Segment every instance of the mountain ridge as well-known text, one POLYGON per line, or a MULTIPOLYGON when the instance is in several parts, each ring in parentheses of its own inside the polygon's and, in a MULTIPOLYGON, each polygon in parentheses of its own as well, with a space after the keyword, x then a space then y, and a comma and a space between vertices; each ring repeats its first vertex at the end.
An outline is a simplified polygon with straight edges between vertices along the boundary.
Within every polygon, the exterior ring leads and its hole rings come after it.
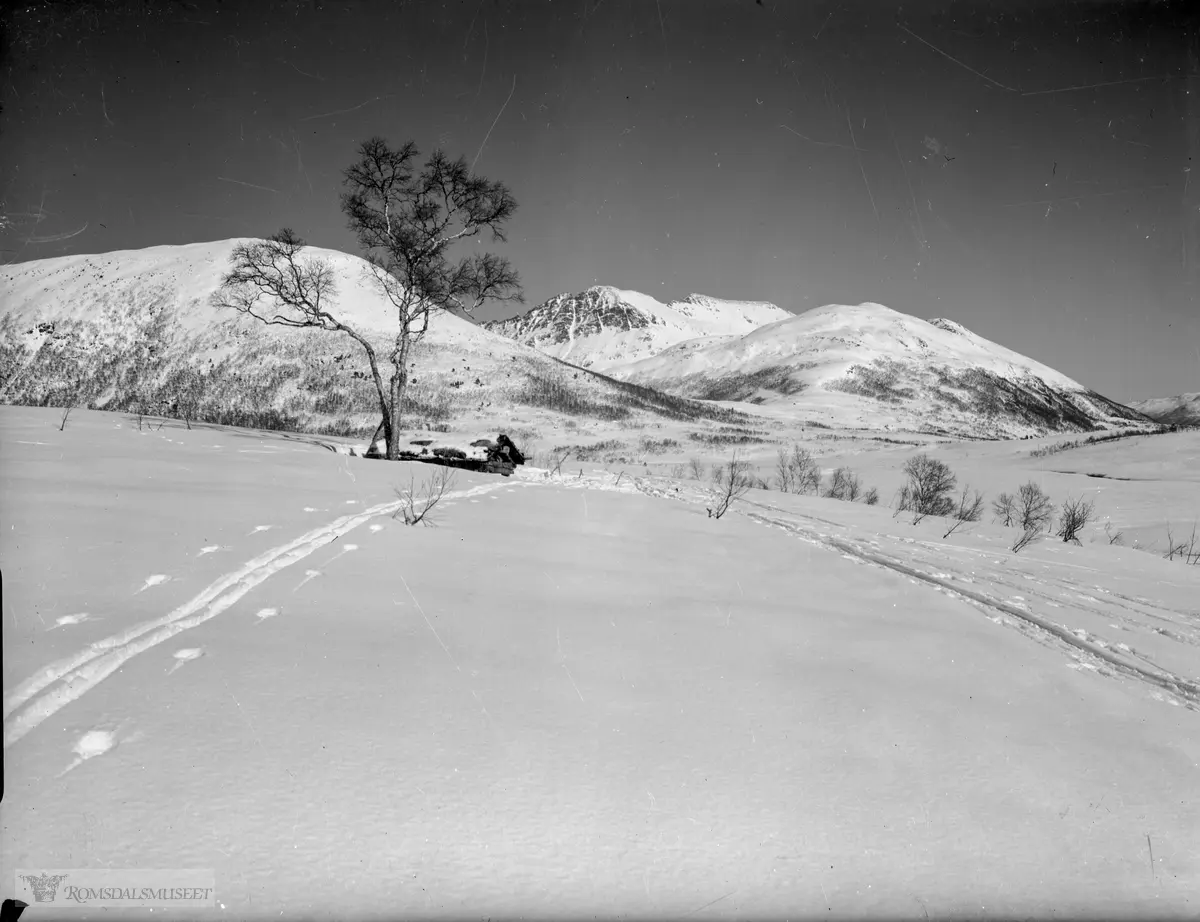
POLYGON ((1167 397, 1151 398, 1131 403, 1131 407, 1163 424, 1172 425, 1200 425, 1200 391, 1167 397))
POLYGON ((657 355, 631 361, 608 370, 616 378, 694 398, 742 401, 797 409, 837 406, 870 425, 962 432, 989 437, 1017 437, 1059 430, 1086 431, 1095 428, 1153 425, 1145 415, 1106 398, 1050 367, 983 338, 956 321, 943 318, 926 321, 871 301, 857 305, 829 304, 760 327, 740 337, 679 343, 657 355))
MULTIPOLYGON (((381 415, 364 350, 344 334, 269 325, 211 304, 235 246, 248 237, 191 244, 52 258, 0 266, 0 402, 143 412, 176 412, 191 420, 338 435, 370 434, 381 415)), ((612 424, 683 418, 705 424, 740 416, 725 409, 666 396, 572 367, 454 314, 441 312, 431 316, 428 334, 414 347, 404 407, 409 428, 443 428, 450 423, 493 427, 498 412, 511 421, 526 411, 557 425, 582 417, 612 424)), ((334 314, 372 342, 386 378, 386 360, 397 326, 394 309, 360 257, 338 251, 305 246, 300 259, 323 259, 336 273, 334 314)))
POLYGON ((684 300, 665 303, 642 293, 605 285, 594 285, 579 293, 561 293, 515 317, 485 322, 481 326, 580 367, 602 371, 636 358, 650 357, 680 342, 706 337, 744 334, 761 325, 793 315, 769 302, 728 300, 692 292, 684 300))

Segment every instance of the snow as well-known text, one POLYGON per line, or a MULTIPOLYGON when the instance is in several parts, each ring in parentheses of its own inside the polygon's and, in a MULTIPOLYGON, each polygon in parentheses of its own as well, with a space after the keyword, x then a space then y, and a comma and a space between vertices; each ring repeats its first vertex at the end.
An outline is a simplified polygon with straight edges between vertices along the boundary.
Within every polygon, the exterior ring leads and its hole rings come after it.
POLYGON ((801 370, 797 378, 808 386, 839 379, 852 364, 867 363, 876 358, 904 360, 917 356, 932 357, 954 369, 978 367, 1004 376, 1031 374, 1063 389, 1084 390, 1082 385, 1051 368, 975 335, 956 323, 952 329, 895 311, 881 304, 867 303, 856 305, 830 304, 762 326, 734 341, 715 344, 706 349, 675 350, 670 356, 642 360, 620 368, 620 377, 638 381, 718 374, 735 370, 743 374, 785 362, 796 365, 816 361, 816 368, 801 370))
POLYGON ((1164 422, 1191 425, 1200 424, 1200 392, 1183 394, 1174 397, 1154 398, 1131 403, 1131 407, 1153 418, 1164 422))
POLYGON ((553 357, 602 372, 654 354, 684 341, 744 334, 760 326, 792 316, 789 312, 765 302, 731 301, 693 293, 683 300, 665 303, 640 292, 598 285, 578 294, 560 294, 518 317, 490 323, 488 328, 502 332, 553 357))
POLYGON ((991 418, 979 411, 964 412, 952 402, 966 390, 994 404, 994 397, 966 373, 984 372, 1024 387, 1038 379, 1090 419, 1105 425, 1150 425, 1131 413, 1122 419, 1081 384, 1055 370, 975 334, 951 320, 925 321, 874 303, 854 305, 832 304, 758 327, 742 336, 680 342, 650 357, 634 357, 607 370, 619 379, 687 396, 712 397, 724 382, 751 382, 761 375, 763 382, 752 395, 739 398, 764 406, 785 406, 789 417, 803 416, 839 425, 906 428, 915 431, 931 427, 983 437, 1035 434, 1039 429, 1009 408, 991 418), (856 367, 870 369, 878 378, 888 377, 901 395, 892 400, 868 393, 839 393, 856 367))
MULTIPOLYGON (((365 461, 276 434, 172 423, 140 432, 112 414, 78 410, 61 433, 55 410, 0 407, 6 778, 4 875, 19 867, 212 867, 229 917, 615 915, 1010 917, 1065 915, 1192 917, 1200 889, 1197 706, 1200 570, 1127 547, 1042 541, 1014 556, 1010 530, 980 523, 943 538, 944 521, 893 518, 891 509, 755 490, 719 522, 706 517, 698 483, 593 470, 563 478, 527 466, 510 479, 460 472, 431 529, 393 521, 395 487, 430 474, 424 465, 365 461)), ((1179 508, 1196 509, 1195 435, 1183 433, 1091 446, 1032 461, 1029 442, 937 446, 990 494, 1035 471, 1107 465, 1108 475, 1156 472, 1179 508)), ((880 480, 913 448, 888 446, 855 456, 880 480)), ((1112 481, 1113 495, 1147 497, 1151 481, 1112 481)))
MULTIPOLYGON (((208 298, 219 288, 224 274, 230 271, 230 257, 236 245, 253 241, 249 237, 182 245, 166 245, 133 250, 50 258, 0 266, 0 299, 6 312, 19 317, 76 318, 88 312, 82 306, 100 301, 110 293, 123 293, 132 286, 145 291, 159 286, 169 292, 172 302, 188 308, 179 312, 180 327, 191 334, 211 327, 216 319, 234 315, 211 306, 208 298)), ((372 276, 368 263, 357 256, 330 249, 310 246, 303 249, 301 258, 324 260, 334 269, 337 282, 336 315, 346 323, 366 331, 395 332, 395 311, 372 276)), ((467 320, 445 312, 431 318, 428 341, 446 345, 497 341, 496 337, 467 320)))

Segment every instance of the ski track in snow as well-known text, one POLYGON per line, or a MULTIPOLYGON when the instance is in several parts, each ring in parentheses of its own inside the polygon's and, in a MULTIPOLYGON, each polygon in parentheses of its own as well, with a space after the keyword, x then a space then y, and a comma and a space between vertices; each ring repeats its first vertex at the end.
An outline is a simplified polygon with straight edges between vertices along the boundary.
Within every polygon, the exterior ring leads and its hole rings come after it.
MULTIPOLYGON (((330 542, 378 516, 393 514, 403 503, 392 501, 341 517, 263 553, 218 579, 197 595, 165 616, 130 627, 119 633, 97 641, 70 656, 43 667, 3 698, 4 748, 7 749, 63 707, 85 694, 136 656, 226 611, 251 590, 283 569, 301 561, 330 542)), ((447 494, 446 498, 488 494, 513 484, 486 484, 447 494)))
MULTIPOLYGON (((1077 658, 1081 654, 1099 660, 1128 676, 1162 689, 1178 700, 1165 699, 1160 691, 1151 690, 1152 697, 1200 711, 1200 681, 1174 674, 1125 645, 1115 645, 1085 631, 1074 630, 1033 613, 1023 595, 1013 595, 1006 600, 984 591, 962 585, 978 582, 974 575, 946 573, 944 558, 936 568, 932 561, 913 560, 906 562, 881 550, 876 540, 852 540, 820 532, 798 521, 819 522, 848 533, 848 526, 750 500, 742 500, 745 505, 773 513, 739 512, 755 522, 782 530, 813 545, 838 552, 847 559, 888 569, 908 577, 914 583, 928 585, 984 610, 998 612, 1016 619, 1015 626, 1028 636, 1041 633, 1040 641, 1054 638, 1073 648, 1072 655, 1077 658)), ((1064 596, 1051 597, 1051 589, 1071 590, 1088 605, 1077 605, 1082 611, 1137 624, 1132 618, 1100 609, 1105 604, 1148 618, 1179 624, 1170 614, 1188 617, 1193 614, 1159 606, 1144 599, 1130 599, 1097 586, 1096 592, 1128 600, 1144 608, 1079 593, 1079 586, 1055 575, 1041 580, 1031 574, 1014 572, 1017 582, 996 571, 984 574, 991 588, 1016 589, 1059 607, 1064 596)), ((899 538, 900 544, 940 552, 947 548, 989 557, 992 551, 899 538)), ((639 478, 632 478, 636 488, 650 496, 693 502, 690 497, 652 485, 639 478)), ((1196 639, 1160 628, 1150 628, 1181 643, 1200 645, 1196 639)), ((1077 566, 1081 570, 1100 572, 1096 568, 1077 566)))
MULTIPOLYGON (((1146 628, 1129 616, 1161 620, 1187 631, 1173 615, 1194 619, 1195 612, 1183 612, 1096 586, 1093 590, 1104 598, 1078 592, 1082 587, 1058 575, 1040 579, 1029 573, 985 571, 982 575, 947 572, 947 560, 922 561, 918 554, 952 551, 973 556, 972 566, 981 566, 996 557, 996 552, 897 536, 880 536, 918 553, 914 559, 905 561, 881 549, 879 540, 842 538, 816 529, 814 523, 851 534, 847 525, 744 499, 745 505, 762 511, 741 511, 747 518, 854 561, 887 569, 981 608, 996 623, 1015 627, 1031 638, 1050 645, 1055 639, 1072 647, 1070 668, 1098 671, 1098 661, 1152 686, 1152 698, 1200 710, 1200 683, 1165 670, 1126 644, 1113 644, 1082 629, 1072 629, 1034 614, 1026 600, 1031 597, 1059 608, 1071 590, 1087 604, 1071 603, 1085 612, 1146 628), (967 584, 986 582, 988 590, 1010 591, 1006 599, 967 584)), ((342 517, 269 550, 218 580, 169 614, 98 641, 71 656, 44 667, 4 698, 4 745, 6 749, 68 703, 80 697, 137 655, 227 610, 255 586, 374 517, 393 514, 402 503, 393 501, 342 517)), ((547 471, 527 469, 511 480, 447 494, 445 499, 469 499, 516 486, 543 485, 641 494, 688 503, 707 501, 707 497, 664 487, 634 476, 615 483, 598 470, 599 478, 556 479, 547 471)), ((1152 627, 1153 631, 1183 643, 1200 645, 1200 641, 1178 631, 1152 627)), ((278 609, 262 609, 258 623, 278 613, 278 609)), ((1131 630, 1117 623, 1113 629, 1131 630)))

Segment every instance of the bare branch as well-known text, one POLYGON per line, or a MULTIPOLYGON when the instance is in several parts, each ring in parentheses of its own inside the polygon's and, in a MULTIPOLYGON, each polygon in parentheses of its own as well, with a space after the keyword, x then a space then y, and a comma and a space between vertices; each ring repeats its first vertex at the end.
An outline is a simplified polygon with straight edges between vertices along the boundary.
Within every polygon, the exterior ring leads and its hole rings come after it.
POLYGON ((736 450, 728 462, 714 468, 714 481, 713 506, 706 509, 710 518, 720 519, 728 510, 731 504, 745 495, 754 484, 748 464, 740 459, 736 450))
POLYGON ((231 271, 223 277, 221 286, 210 298, 214 305, 247 315, 267 325, 278 325, 296 328, 311 328, 343 333, 358 342, 367 356, 385 422, 385 431, 391 444, 391 417, 374 348, 364 335, 335 316, 336 278, 333 269, 326 261, 313 257, 303 257, 304 242, 293 230, 285 228, 270 238, 237 244, 231 255, 231 271), (265 312, 259 305, 263 303, 270 305, 265 312))
POLYGON ((1017 553, 1040 537, 1042 533, 1040 528, 1036 527, 1027 527, 1022 530, 1021 536, 1017 538, 1012 547, 1013 552, 1017 553))
POLYGON ((428 526, 434 523, 428 516, 454 485, 455 473, 450 467, 438 465, 433 475, 422 483, 419 494, 414 479, 410 479, 409 489, 404 490, 396 489, 395 493, 402 503, 393 515, 394 519, 401 515, 406 525, 414 526, 419 523, 428 526))
POLYGON ((943 536, 943 540, 947 538, 963 524, 978 522, 982 517, 984 505, 983 496, 979 491, 975 491, 973 497, 969 495, 969 487, 965 486, 954 513, 955 523, 943 536))
POLYGON ((305 243, 292 231, 286 228, 269 238, 236 245, 231 256, 232 270, 223 277, 221 286, 211 299, 216 306, 236 310, 268 324, 340 330, 345 327, 330 313, 336 299, 336 282, 333 270, 326 261, 312 257, 300 257, 305 243), (265 297, 277 313, 267 316, 256 308, 265 297))
POLYGON ((1077 545, 1081 543, 1077 534, 1084 528, 1094 513, 1094 502, 1087 502, 1081 498, 1075 500, 1068 498, 1061 506, 1058 536, 1065 542, 1073 542, 1077 545))

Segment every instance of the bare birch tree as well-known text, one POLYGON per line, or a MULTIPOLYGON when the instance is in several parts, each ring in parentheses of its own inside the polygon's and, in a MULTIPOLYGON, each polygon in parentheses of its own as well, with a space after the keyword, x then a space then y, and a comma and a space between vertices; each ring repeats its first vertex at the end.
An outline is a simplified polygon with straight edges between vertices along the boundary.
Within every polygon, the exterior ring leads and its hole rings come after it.
POLYGON ((415 163, 419 152, 412 141, 395 151, 379 136, 359 145, 359 160, 343 172, 348 191, 341 198, 342 209, 363 250, 372 275, 396 311, 396 327, 388 357, 392 372, 385 383, 374 346, 362 332, 338 318, 335 312, 336 278, 326 261, 301 254, 306 244, 288 228, 269 238, 236 245, 231 258, 232 268, 213 298, 214 304, 235 309, 264 323, 340 332, 356 340, 366 353, 379 400, 388 460, 397 459, 411 348, 428 332, 430 315, 440 311, 456 311, 469 316, 486 301, 523 301, 518 275, 507 259, 488 253, 475 253, 451 262, 449 248, 489 230, 492 240, 505 241, 503 229, 518 205, 505 185, 472 175, 464 157, 451 162, 441 150, 435 150, 417 173, 415 163))
POLYGON ((486 301, 523 301, 519 278, 507 259, 488 253, 472 254, 452 263, 447 253, 452 246, 489 230, 492 241, 504 241, 504 227, 518 205, 505 184, 472 175, 464 157, 451 162, 440 150, 434 150, 418 174, 414 165, 419 152, 412 141, 393 151, 384 139, 376 136, 360 144, 358 161, 343 172, 348 191, 342 196, 342 208, 379 285, 396 310, 397 326, 389 359, 392 369, 388 385, 383 426, 389 460, 396 457, 404 396, 408 381, 408 357, 412 346, 428 332, 430 315, 440 311, 459 311, 469 316, 486 301))

